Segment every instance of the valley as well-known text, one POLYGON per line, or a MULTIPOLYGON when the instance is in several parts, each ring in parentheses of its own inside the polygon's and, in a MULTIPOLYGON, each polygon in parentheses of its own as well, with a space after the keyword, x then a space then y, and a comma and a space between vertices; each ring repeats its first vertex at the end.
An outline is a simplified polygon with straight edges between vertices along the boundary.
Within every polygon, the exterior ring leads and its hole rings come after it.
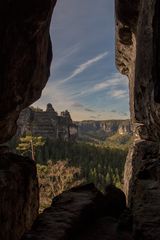
POLYGON ((49 205, 52 198, 51 195, 55 196, 68 189, 81 183, 94 183, 97 188, 103 192, 107 184, 112 183, 121 188, 123 184, 123 175, 125 162, 129 147, 132 142, 132 134, 130 122, 129 120, 125 120, 85 121, 73 121, 70 113, 66 110, 59 115, 54 109, 51 104, 47 104, 46 111, 40 109, 28 108, 23 111, 22 112, 17 122, 18 126, 17 133, 8 143, 9 146, 12 152, 27 156, 34 158, 37 164, 38 173, 41 191, 40 190, 41 202, 41 206, 40 210, 42 210, 49 205), (56 182, 56 187, 53 193, 53 187, 56 182), (54 180, 52 175, 55 171, 54 180))

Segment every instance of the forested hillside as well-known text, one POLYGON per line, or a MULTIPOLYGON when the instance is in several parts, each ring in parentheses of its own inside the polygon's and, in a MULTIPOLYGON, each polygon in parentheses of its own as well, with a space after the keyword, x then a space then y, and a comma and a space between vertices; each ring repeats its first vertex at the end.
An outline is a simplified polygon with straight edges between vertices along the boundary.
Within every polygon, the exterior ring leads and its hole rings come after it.
POLYGON ((118 122, 120 121, 110 122, 103 124, 92 122, 89 126, 83 123, 83 127, 81 129, 80 137, 75 141, 54 140, 49 138, 45 138, 41 136, 28 136, 20 137, 16 136, 8 143, 12 151, 16 152, 23 155, 27 155, 33 158, 37 163, 39 179, 41 191, 41 211, 44 207, 48 206, 53 196, 55 196, 63 191, 68 189, 81 183, 89 183, 93 182, 103 192, 107 184, 113 183, 119 187, 122 187, 123 179, 124 166, 129 146, 132 142, 132 135, 129 129, 128 121, 118 122), (103 140, 99 134, 103 132, 107 135, 103 140), (85 136, 92 131, 92 138, 85 136), (96 128, 98 129, 94 132, 92 128, 96 128))
MULTIPOLYGON (((122 181, 123 171, 126 157, 128 149, 128 147, 125 143, 125 148, 121 147, 121 145, 115 147, 115 145, 109 145, 105 142, 102 144, 96 144, 85 142, 71 142, 56 140, 58 141, 53 141, 49 139, 45 139, 45 143, 44 146, 37 147, 35 150, 35 158, 38 163, 44 165, 50 160, 54 162, 61 160, 67 160, 70 166, 75 166, 81 168, 81 175, 83 179, 84 177, 86 182, 94 182, 98 188, 103 189, 107 183, 112 182, 116 184, 120 185, 122 181)), ((20 152, 16 147, 19 143, 19 139, 13 139, 9 144, 12 149, 22 154, 32 156, 31 150, 24 151, 20 152)))

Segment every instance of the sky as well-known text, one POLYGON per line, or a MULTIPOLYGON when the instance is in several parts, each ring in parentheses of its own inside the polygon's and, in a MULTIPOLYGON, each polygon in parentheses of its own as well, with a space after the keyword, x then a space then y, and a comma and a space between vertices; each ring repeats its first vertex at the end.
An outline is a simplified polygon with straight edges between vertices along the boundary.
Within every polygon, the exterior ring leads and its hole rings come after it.
POLYGON ((55 110, 59 113, 65 110, 69 110, 74 121, 75 120, 96 120, 119 119, 124 119, 129 118, 128 80, 125 76, 121 75, 117 70, 115 64, 115 44, 114 9, 114 0, 58 0, 57 4, 54 11, 50 30, 53 49, 53 60, 51 66, 51 74, 48 82, 42 93, 41 98, 33 105, 45 109, 47 103, 52 103, 55 110))

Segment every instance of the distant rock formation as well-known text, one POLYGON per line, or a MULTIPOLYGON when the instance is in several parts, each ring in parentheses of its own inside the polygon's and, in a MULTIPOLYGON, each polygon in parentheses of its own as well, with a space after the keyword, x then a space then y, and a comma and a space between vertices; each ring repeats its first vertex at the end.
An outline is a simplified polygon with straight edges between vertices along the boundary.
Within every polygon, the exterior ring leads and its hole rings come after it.
POLYGON ((126 121, 126 124, 123 123, 119 125, 118 132, 120 135, 130 134, 131 133, 131 129, 130 122, 127 123, 126 121))
POLYGON ((120 134, 131 133, 131 127, 130 122, 127 118, 127 120, 108 120, 100 121, 88 120, 80 122, 76 122, 76 123, 81 131, 87 131, 91 130, 92 131, 101 130, 107 133, 114 133, 118 131, 120 134))
POLYGON ((132 133, 131 127, 130 120, 126 119, 128 120, 113 120, 97 121, 91 120, 79 122, 76 122, 77 126, 78 124, 79 137, 83 138, 87 137, 85 138, 91 137, 89 138, 94 138, 102 140, 106 140, 106 138, 111 136, 117 133, 120 135, 131 135, 132 133))
POLYGON ((61 116, 58 116, 58 114, 54 109, 51 103, 47 104, 46 111, 44 111, 41 109, 37 108, 37 109, 32 107, 24 109, 21 113, 17 122, 18 127, 16 135, 21 136, 26 134, 30 134, 30 133, 35 136, 42 136, 53 140, 60 139, 69 141, 70 140, 74 140, 77 138, 78 134, 78 128, 76 124, 74 124, 68 111, 61 112, 61 116))
MULTIPOLYGON (((131 119, 134 131, 134 144, 128 155, 125 169, 124 186, 125 191, 129 205, 133 214, 133 230, 135 235, 135 239, 141 239, 150 240, 159 239, 160 233, 160 220, 159 216, 160 208, 160 153, 160 83, 159 79, 160 57, 160 30, 159 17, 160 1, 156 0, 137 0, 133 1, 125 0, 115 0, 116 32, 116 63, 120 72, 128 76, 129 80, 130 105, 131 119)), ((1 45, 0 52, 0 137, 0 143, 4 143, 14 135, 16 131, 16 121, 21 111, 39 98, 44 87, 49 77, 49 70, 52 57, 52 51, 49 33, 49 29, 52 12, 57 0, 46 0, 48 1, 36 0, 28 1, 12 0, 8 1, 2 0, 0 3, 1 15, 0 27, 1 31, 0 40, 1 45)), ((2 180, 1 199, 2 197, 0 213, 4 212, 1 218, 3 223, 0 240, 15 240, 13 233, 10 238, 6 235, 13 232, 15 223, 22 229, 23 222, 19 216, 25 216, 31 220, 34 214, 32 209, 26 211, 25 207, 35 203, 34 198, 29 200, 28 205, 26 197, 21 205, 21 193, 26 191, 27 186, 33 188, 30 183, 18 177, 19 168, 17 165, 13 171, 8 162, 4 159, 4 167, 2 163, 0 167, 1 171, 0 176, 2 180), (6 199, 10 199, 10 203, 6 205, 6 199), (7 167, 10 171, 10 174, 7 173, 7 167), (10 184, 5 183, 7 178, 10 184), (10 187, 12 191, 8 191, 10 187), (31 213, 29 217, 27 213, 31 213)), ((22 176, 30 176, 29 170, 24 163, 23 167, 22 176)), ((61 210, 68 204, 72 213, 72 207, 69 200, 67 203, 63 202, 61 210)), ((67 218, 66 222, 61 226, 60 230, 63 231, 62 227, 66 226, 71 218, 67 218)), ((85 209, 85 213, 91 216, 90 212, 85 209)), ((40 231, 36 231, 38 236, 33 239, 38 239, 40 231)), ((21 157, 17 157, 18 165, 20 162, 21 157)), ((108 235, 106 234, 102 239, 106 239, 108 235)), ((11 155, 8 160, 13 161, 11 155)), ((44 229, 46 226, 46 222, 44 222, 44 229)), ((33 197, 37 194, 33 192, 33 197)))
POLYGON ((130 120, 107 120, 101 121, 87 120, 78 122, 78 121, 73 122, 70 114, 67 110, 62 112, 59 117, 58 114, 54 109, 51 103, 48 103, 45 111, 39 108, 34 108, 32 107, 24 109, 21 113, 19 118, 17 122, 18 127, 16 135, 19 136, 32 133, 35 136, 43 136, 43 137, 55 140, 58 139, 67 140, 74 140, 79 137, 83 139, 90 140, 90 137, 94 139, 95 135, 97 139, 104 140, 109 137, 117 133, 120 135, 126 135, 132 134, 130 120))

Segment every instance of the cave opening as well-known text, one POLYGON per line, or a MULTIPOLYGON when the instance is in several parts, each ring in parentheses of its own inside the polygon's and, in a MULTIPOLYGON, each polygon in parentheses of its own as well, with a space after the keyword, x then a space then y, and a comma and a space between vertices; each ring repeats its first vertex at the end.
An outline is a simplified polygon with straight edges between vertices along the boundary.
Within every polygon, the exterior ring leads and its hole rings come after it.
POLYGON ((46 104, 51 103, 55 115, 61 121, 57 136, 60 142, 48 143, 48 149, 46 148, 49 160, 54 158, 54 162, 58 162, 53 168, 64 170, 67 165, 77 167, 73 170, 68 168, 68 171, 73 171, 78 176, 80 170, 83 179, 70 183, 71 188, 74 184, 94 182, 99 189, 103 191, 108 183, 111 182, 122 188, 124 165, 130 143, 132 142, 132 134, 129 120, 130 116, 129 109, 128 78, 118 73, 115 64, 115 21, 114 0, 107 1, 102 0, 92 5, 96 6, 90 9, 91 5, 89 0, 84 3, 70 0, 70 2, 58 1, 53 14, 50 31, 53 49, 53 59, 51 67, 51 75, 39 101, 34 104, 34 107, 41 107, 46 110, 46 104), (61 125, 63 117, 67 118, 70 125, 67 129, 61 125), (77 130, 76 125, 78 125, 78 141, 77 138, 77 130))
MULTIPOLYGON (((59 0, 55 8, 52 19, 50 29, 53 51, 53 58, 50 71, 50 77, 48 82, 43 91, 41 98, 30 107, 22 112, 18 121, 18 128, 17 132, 18 136, 31 134, 35 139, 32 139, 33 145, 35 144, 35 158, 37 162, 37 167, 39 175, 39 180, 42 191, 40 192, 42 209, 48 206, 51 202, 52 197, 78 184, 94 182, 97 187, 103 192, 106 185, 111 182, 122 188, 124 165, 129 146, 132 141, 132 136, 129 118, 130 118, 129 108, 128 79, 119 73, 115 65, 115 30, 114 1, 110 0, 108 1, 102 0, 98 2, 95 1, 94 7, 90 10, 90 0, 84 3, 77 1, 70 0, 66 2, 59 0), (37 135, 43 139, 36 139, 37 135)), ((17 150, 21 152, 21 143, 23 149, 24 143, 19 142, 17 150)), ((33 157, 33 151, 30 150, 29 155, 33 157)))
MULTIPOLYGON (((38 99, 48 79, 51 57, 51 45, 49 39, 49 28, 52 12, 57 0, 42 1, 38 0, 28 1, 0 1, 1 8, 0 35, 1 50, 0 59, 0 98, 0 145, 0 161, 0 182, 1 194, 0 199, 1 207, 0 236, 1 240, 19 239, 26 232, 22 239, 34 238, 63 239, 76 239, 103 239, 107 237, 127 239, 159 239, 159 219, 158 215, 160 190, 159 177, 159 141, 160 137, 159 116, 159 59, 159 0, 124 1, 116 0, 116 63, 120 72, 127 75, 129 79, 130 97, 130 108, 134 139, 127 158, 124 180, 124 189, 126 196, 119 188, 120 197, 101 193, 91 184, 65 192, 59 197, 54 198, 51 206, 39 216, 39 187, 44 189, 40 194, 46 193, 41 210, 49 205, 48 198, 55 196, 54 182, 64 192, 64 179, 69 178, 70 182, 75 174, 77 184, 82 183, 90 175, 88 182, 94 182, 99 189, 103 191, 99 183, 106 184, 108 179, 115 183, 117 181, 116 174, 122 166, 120 156, 124 159, 124 149, 117 152, 118 148, 113 148, 113 142, 117 136, 110 136, 110 145, 104 147, 99 139, 95 142, 78 142, 63 140, 64 118, 66 126, 65 131, 75 131, 77 124, 82 121, 73 117, 77 121, 73 122, 68 111, 63 111, 60 116, 55 112, 62 110, 55 105, 58 104, 56 93, 63 106, 72 113, 68 106, 78 109, 79 115, 92 113, 92 118, 88 120, 97 128, 97 123, 104 122, 100 117, 104 116, 106 108, 113 116, 118 110, 114 108, 108 109, 113 104, 103 97, 103 89, 105 94, 117 99, 118 104, 123 99, 125 83, 121 89, 120 81, 121 75, 114 75, 115 79, 107 72, 108 78, 103 78, 102 72, 108 68, 107 60, 112 62, 112 55, 109 48, 99 43, 95 45, 90 41, 83 53, 83 46, 79 46, 83 41, 72 43, 70 48, 66 54, 67 58, 65 68, 59 68, 60 78, 56 76, 55 68, 65 63, 64 53, 58 61, 56 55, 56 50, 60 53, 56 44, 57 31, 53 37, 54 61, 51 68, 51 75, 50 80, 43 93, 43 97, 48 97, 47 93, 51 92, 51 97, 47 103, 46 111, 37 103, 33 106, 27 107, 38 99), (48 134, 48 131, 59 137, 58 141, 52 141, 42 136, 42 131, 48 134), (18 119, 18 142, 11 140, 9 148, 6 143, 16 131, 16 123, 18 119), (52 129, 57 123, 54 119, 59 119, 60 134, 52 129), (86 73, 90 70, 93 74, 90 80, 85 74, 85 82, 81 74, 86 73), (92 92, 94 96, 90 106, 86 99, 92 92), (40 132, 37 136, 33 136, 33 129, 40 132), (37 169, 42 178, 37 181, 37 169), (49 130, 47 119, 49 119, 52 126, 49 130), (73 82, 77 84, 73 93, 73 82), (32 153, 38 165, 31 158, 32 153), (101 111, 100 115, 94 115, 97 111, 101 111), (70 64, 69 56, 72 60, 74 65, 70 64), (55 158, 51 158, 54 150, 55 158), (83 172, 82 178, 77 177, 83 172), (75 126, 70 129, 70 123, 75 126), (55 84, 52 88, 53 77, 55 84), (97 92, 101 93, 99 99, 97 92), (64 90, 61 95, 59 90, 64 90), (66 97, 69 90, 69 98, 66 97), (39 120, 37 125, 35 118, 39 120), (126 210, 126 198, 128 205, 126 210), (81 235, 77 234, 77 228, 81 235), (74 233, 79 236, 73 237, 74 233), (62 178, 64 171, 66 175, 62 178), (104 103, 104 108, 100 108, 104 103), (21 116, 17 119, 21 111, 21 116), (75 164, 73 165, 73 155, 75 164), (112 205, 113 197, 115 201, 112 205), (82 55, 78 55, 79 51, 82 55)), ((85 11, 89 20, 83 25, 85 14, 78 17, 82 10, 76 1, 68 0, 61 15, 55 12, 53 22, 56 27, 57 15, 59 15, 62 23, 67 23, 65 16, 66 12, 71 19, 67 28, 61 28, 62 33, 66 33, 74 39, 69 30, 80 30, 79 26, 84 26, 86 30, 78 39, 83 36, 87 39, 88 35, 97 40, 100 35, 96 31, 105 32, 107 25, 102 29, 102 23, 97 27, 99 16, 103 19, 103 15, 96 4, 100 4, 110 20, 114 6, 112 1, 92 1, 85 1, 85 11), (91 13, 94 18, 92 27, 87 24, 93 22, 88 17, 91 13), (74 3, 77 4, 78 11, 73 10, 74 3), (93 28, 96 38, 89 32, 93 28), (77 27, 76 21, 77 17, 81 24, 77 27), (72 18, 74 12, 76 19, 72 18), (106 4, 111 4, 109 9, 106 4), (72 29, 74 24, 77 29, 72 29)), ((95 139, 102 133, 94 130, 90 134, 95 139)), ((123 124, 118 131, 118 135, 124 135, 125 128, 123 124)), ((67 36, 60 35, 60 39, 67 44, 67 36)), ((101 128, 106 129, 105 124, 100 124, 101 128)), ((114 125, 119 120, 114 119, 114 125)), ((110 42, 114 45, 113 37, 110 42)))

